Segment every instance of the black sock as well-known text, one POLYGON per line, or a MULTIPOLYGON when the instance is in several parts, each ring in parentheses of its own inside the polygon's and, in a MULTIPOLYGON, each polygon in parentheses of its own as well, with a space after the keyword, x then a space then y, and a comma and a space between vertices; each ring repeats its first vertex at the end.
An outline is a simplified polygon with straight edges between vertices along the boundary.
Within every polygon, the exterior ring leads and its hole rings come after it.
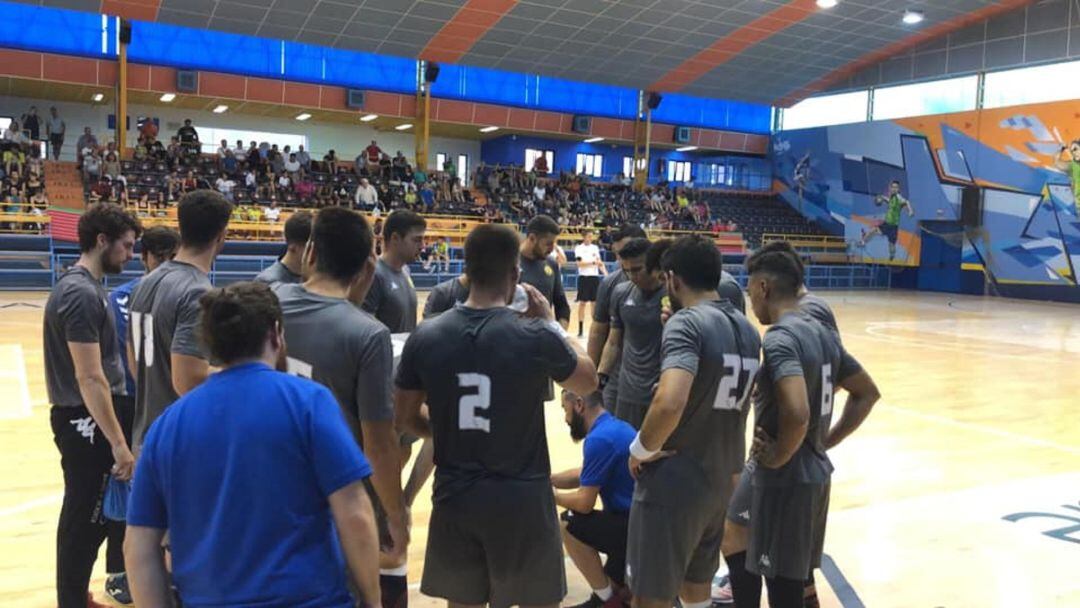
POLYGON ((758 608, 760 604, 762 581, 759 575, 747 571, 745 565, 746 551, 724 557, 729 569, 729 579, 731 583, 735 608, 758 608))
POLYGON ((804 580, 793 579, 780 577, 766 579, 766 583, 770 608, 802 608, 803 604, 803 592, 805 584, 804 580))
POLYGON ((582 334, 583 334, 583 321, 579 321, 579 332, 578 330, 579 335, 582 334))
POLYGON ((381 575, 379 580, 382 600, 382 608, 407 608, 408 602, 408 596, 407 581, 405 576, 393 575, 381 575))

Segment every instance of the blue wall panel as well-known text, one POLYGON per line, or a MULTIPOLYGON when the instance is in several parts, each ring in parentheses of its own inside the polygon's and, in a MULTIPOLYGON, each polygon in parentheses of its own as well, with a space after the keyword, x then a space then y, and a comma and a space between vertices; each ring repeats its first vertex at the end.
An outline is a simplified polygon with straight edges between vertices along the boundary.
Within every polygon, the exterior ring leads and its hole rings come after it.
POLYGON ((770 133, 771 110, 770 106, 720 99, 703 98, 677 94, 665 93, 660 106, 652 113, 653 121, 671 124, 747 132, 762 133, 770 133))
POLYGON ((172 66, 180 68, 200 69, 262 77, 282 78, 282 42, 270 39, 176 26, 165 24, 134 21, 132 25, 132 41, 128 51, 129 60, 133 62, 172 66))
POLYGON ((0 46, 14 48, 92 57, 116 55, 116 39, 115 19, 104 20, 100 14, 48 8, 5 2, 0 2, 0 46))

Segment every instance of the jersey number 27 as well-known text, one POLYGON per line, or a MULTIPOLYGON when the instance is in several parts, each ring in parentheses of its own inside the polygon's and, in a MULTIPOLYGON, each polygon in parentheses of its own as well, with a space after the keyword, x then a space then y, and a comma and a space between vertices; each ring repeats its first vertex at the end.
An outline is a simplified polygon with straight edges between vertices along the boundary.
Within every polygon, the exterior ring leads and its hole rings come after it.
POLYGON ((725 354, 723 358, 725 373, 720 381, 713 407, 717 410, 741 410, 742 406, 749 394, 760 365, 759 359, 743 357, 737 354, 725 354))

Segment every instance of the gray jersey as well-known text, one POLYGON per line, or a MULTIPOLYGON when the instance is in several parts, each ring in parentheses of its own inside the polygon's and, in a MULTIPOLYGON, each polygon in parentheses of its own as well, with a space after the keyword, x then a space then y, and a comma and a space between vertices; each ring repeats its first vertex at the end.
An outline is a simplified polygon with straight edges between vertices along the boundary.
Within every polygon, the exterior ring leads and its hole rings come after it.
POLYGON ((81 266, 74 266, 58 279, 49 296, 45 307, 43 339, 45 371, 48 397, 51 404, 56 406, 75 407, 84 404, 76 377, 73 360, 68 346, 69 342, 99 344, 102 368, 113 394, 124 394, 125 386, 124 375, 118 349, 115 317, 106 291, 87 269, 81 266))
POLYGON ((438 284, 432 288, 425 303, 422 318, 427 319, 440 314, 467 300, 469 293, 469 289, 461 284, 460 277, 456 277, 438 284))
POLYGON ((833 468, 823 445, 831 423, 835 384, 853 373, 849 363, 845 363, 838 334, 805 313, 796 311, 785 314, 765 334, 763 345, 764 359, 759 386, 761 395, 755 411, 757 423, 772 437, 776 438, 779 425, 779 413, 776 383, 786 377, 799 376, 805 379, 810 413, 806 437, 790 460, 777 470, 757 465, 754 472, 754 485, 784 486, 802 483, 824 483, 828 481, 833 468))
POLYGON ((407 268, 403 267, 400 271, 394 271, 381 257, 377 262, 372 286, 363 303, 363 308, 390 329, 391 333, 407 333, 415 329, 417 322, 417 298, 414 286, 407 268))
POLYGON ((645 408, 651 403, 654 385, 659 381, 661 356, 660 349, 663 327, 661 320, 662 303, 667 291, 662 287, 648 294, 629 281, 618 286, 613 295, 612 328, 622 331, 622 358, 619 376, 617 412, 621 418, 626 408, 634 408, 637 412, 631 419, 622 418, 637 428, 640 427, 645 408))
POLYGON ((611 308, 612 294, 615 288, 628 280, 620 267, 603 278, 600 283, 597 292, 597 298, 593 310, 593 321, 601 323, 610 324, 611 320, 611 308))
POLYGON ((485 479, 536 481, 551 477, 544 418, 544 394, 549 380, 564 381, 577 367, 577 354, 546 322, 524 318, 508 308, 476 309, 458 306, 420 325, 407 339, 397 370, 396 383, 400 389, 425 392, 431 420, 436 468, 434 498, 437 503, 468 490, 476 482, 485 479))
POLYGON ((738 310, 745 315, 746 311, 744 291, 734 276, 725 271, 722 271, 721 278, 717 288, 717 293, 723 298, 729 301, 738 310))
POLYGON ((280 259, 273 264, 262 271, 252 280, 272 285, 278 283, 297 283, 301 282, 302 278, 299 274, 294 274, 280 259))
POLYGON ((141 281, 131 296, 130 305, 129 340, 133 346, 137 365, 136 384, 137 388, 134 427, 134 445, 139 449, 150 426, 179 396, 173 388, 171 358, 172 353, 208 359, 197 337, 200 313, 199 298, 212 287, 208 275, 193 265, 173 260, 165 262, 141 281))
POLYGON ((290 373, 311 379, 331 389, 359 440, 359 421, 380 421, 393 419, 391 384, 393 356, 390 332, 387 327, 346 300, 311 293, 298 284, 280 284, 273 288, 282 306, 288 355, 288 368, 290 373))
POLYGON ((834 314, 827 302, 821 297, 806 291, 799 299, 798 307, 799 311, 811 317, 824 325, 836 334, 841 343, 842 367, 846 374, 837 380, 842 380, 862 370, 861 366, 857 360, 847 352, 843 345, 839 333, 838 325, 834 314))
POLYGON ((731 475, 742 469, 745 452, 745 421, 744 410, 759 367, 761 342, 757 331, 744 316, 725 300, 704 302, 676 312, 663 327, 661 370, 680 369, 691 373, 694 377, 688 401, 678 425, 663 448, 691 458, 700 465, 711 481, 729 486, 731 475))
POLYGON ((570 308, 563 288, 561 274, 558 265, 555 261, 548 259, 533 260, 522 256, 520 260, 520 283, 530 285, 537 289, 552 305, 557 319, 570 319, 570 308))

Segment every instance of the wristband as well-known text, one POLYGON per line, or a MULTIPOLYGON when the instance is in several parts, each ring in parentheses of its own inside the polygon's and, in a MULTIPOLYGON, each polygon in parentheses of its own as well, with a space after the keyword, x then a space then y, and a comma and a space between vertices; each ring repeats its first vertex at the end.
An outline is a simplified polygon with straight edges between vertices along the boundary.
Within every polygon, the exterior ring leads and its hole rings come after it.
POLYGON ((647 461, 656 455, 660 450, 649 450, 642 445, 640 431, 631 444, 629 450, 631 455, 638 460, 643 461, 647 461))
POLYGON ((558 323, 558 321, 553 319, 546 322, 549 327, 558 334, 562 338, 566 340, 569 336, 568 332, 558 323))

